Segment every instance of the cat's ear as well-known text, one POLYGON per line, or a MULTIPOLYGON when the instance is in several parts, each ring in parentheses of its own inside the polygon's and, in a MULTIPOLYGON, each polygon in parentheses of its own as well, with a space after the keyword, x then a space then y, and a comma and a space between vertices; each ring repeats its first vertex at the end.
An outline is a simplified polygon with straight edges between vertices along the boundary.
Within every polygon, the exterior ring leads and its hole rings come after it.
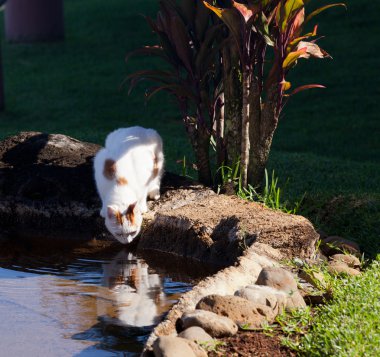
POLYGON ((116 216, 118 210, 117 209, 115 206, 107 206, 107 215, 109 219, 110 219, 116 216))

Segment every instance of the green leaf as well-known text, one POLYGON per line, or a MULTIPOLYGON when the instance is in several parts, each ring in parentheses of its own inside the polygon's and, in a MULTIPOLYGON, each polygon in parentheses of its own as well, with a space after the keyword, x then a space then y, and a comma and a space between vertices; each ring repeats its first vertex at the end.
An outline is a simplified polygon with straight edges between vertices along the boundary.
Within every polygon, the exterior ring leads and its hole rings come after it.
POLYGON ((285 32, 288 24, 288 22, 292 17, 294 13, 295 12, 305 6, 303 0, 287 0, 284 5, 282 1, 280 2, 277 8, 276 17, 276 21, 282 33, 285 32))
POLYGON ((307 49, 306 47, 304 48, 302 48, 296 51, 290 52, 285 59, 282 66, 284 69, 289 67, 296 62, 298 58, 302 55, 306 53, 307 49))
POLYGON ((342 6, 347 10, 347 6, 343 3, 334 3, 336 4, 331 4, 321 7, 314 11, 306 17, 305 22, 306 23, 312 19, 313 17, 326 10, 333 7, 342 6))

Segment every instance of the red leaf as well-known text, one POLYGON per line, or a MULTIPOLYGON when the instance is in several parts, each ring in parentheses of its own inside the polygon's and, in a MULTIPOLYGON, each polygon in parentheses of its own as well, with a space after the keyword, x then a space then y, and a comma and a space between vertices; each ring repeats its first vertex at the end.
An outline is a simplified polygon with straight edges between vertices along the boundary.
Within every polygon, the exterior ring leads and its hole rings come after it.
POLYGON ((325 86, 317 84, 308 84, 310 85, 305 85, 298 87, 291 92, 290 95, 294 95, 300 92, 308 89, 317 88, 322 88, 322 89, 326 88, 325 86))

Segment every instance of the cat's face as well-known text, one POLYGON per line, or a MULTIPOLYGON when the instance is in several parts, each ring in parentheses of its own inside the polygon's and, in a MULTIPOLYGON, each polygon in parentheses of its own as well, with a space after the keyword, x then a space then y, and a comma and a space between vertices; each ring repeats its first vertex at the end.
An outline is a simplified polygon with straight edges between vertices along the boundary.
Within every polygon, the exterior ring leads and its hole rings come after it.
POLYGON ((122 208, 115 205, 109 206, 107 208, 107 214, 105 220, 105 224, 110 233, 119 241, 124 244, 130 243, 138 234, 140 230, 142 222, 142 215, 136 203, 132 203, 125 208, 122 208))

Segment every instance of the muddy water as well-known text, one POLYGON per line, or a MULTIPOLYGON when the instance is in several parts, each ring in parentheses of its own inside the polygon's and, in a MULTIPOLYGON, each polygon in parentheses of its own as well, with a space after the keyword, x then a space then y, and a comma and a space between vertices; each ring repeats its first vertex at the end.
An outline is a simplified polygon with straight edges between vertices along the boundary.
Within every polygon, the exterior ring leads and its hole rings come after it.
POLYGON ((189 290, 194 282, 194 277, 189 277, 176 268, 170 274, 170 259, 164 258, 166 265, 157 264, 163 258, 155 256, 151 261, 158 267, 148 266, 149 259, 142 259, 125 250, 115 253, 95 256, 75 256, 69 259, 43 258, 14 259, 3 264, 0 256, 0 356, 134 356, 139 354, 144 342, 154 325, 158 323, 183 292, 189 290))

